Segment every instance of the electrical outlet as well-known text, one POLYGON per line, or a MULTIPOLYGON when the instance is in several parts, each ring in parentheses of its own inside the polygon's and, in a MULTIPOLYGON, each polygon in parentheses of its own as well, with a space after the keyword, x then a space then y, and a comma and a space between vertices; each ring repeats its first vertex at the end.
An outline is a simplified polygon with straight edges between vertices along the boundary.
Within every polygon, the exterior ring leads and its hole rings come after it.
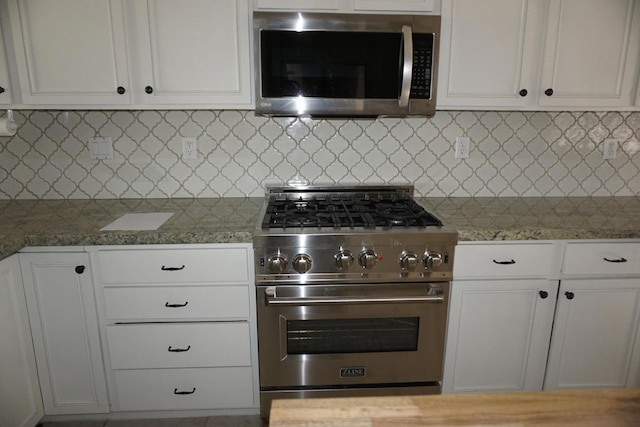
POLYGON ((470 143, 470 137, 456 137, 455 150, 455 158, 462 159, 469 157, 470 143))
POLYGON ((603 159, 608 160, 615 159, 617 154, 618 142, 616 139, 605 139, 603 145, 603 159))
POLYGON ((193 160, 197 159, 197 138, 185 137, 182 138, 183 154, 183 159, 189 160, 193 160))

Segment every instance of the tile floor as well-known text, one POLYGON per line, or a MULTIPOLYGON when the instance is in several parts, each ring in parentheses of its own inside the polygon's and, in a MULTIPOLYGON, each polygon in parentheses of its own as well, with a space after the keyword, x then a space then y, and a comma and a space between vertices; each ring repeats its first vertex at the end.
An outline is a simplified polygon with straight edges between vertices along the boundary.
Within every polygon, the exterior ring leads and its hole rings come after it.
POLYGON ((244 415, 240 416, 225 416, 186 418, 156 419, 116 420, 67 421, 61 422, 45 422, 39 425, 45 427, 266 427, 267 423, 262 421, 259 415, 244 415))

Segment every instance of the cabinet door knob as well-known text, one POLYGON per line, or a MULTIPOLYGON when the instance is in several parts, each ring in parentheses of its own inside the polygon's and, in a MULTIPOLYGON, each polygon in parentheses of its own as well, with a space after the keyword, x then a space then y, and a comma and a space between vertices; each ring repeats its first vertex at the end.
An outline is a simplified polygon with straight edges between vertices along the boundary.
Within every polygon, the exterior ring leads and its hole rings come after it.
POLYGON ((550 96, 552 96, 554 92, 553 89, 550 88, 544 91, 545 95, 550 96))
POLYGON ((519 91, 519 95, 522 97, 526 97, 528 95, 528 91, 526 89, 522 89, 519 91))
POLYGON ((121 95, 125 93, 126 91, 126 90, 123 86, 119 86, 117 89, 117 93, 121 95))
POLYGON ((2 87, 0 87, 0 94, 4 93, 5 91, 6 90, 2 87))
POLYGON ((548 292, 546 291, 539 291, 539 294, 542 299, 546 299, 548 296, 548 292))
POLYGON ((151 86, 147 86, 145 87, 145 91, 148 95, 149 94, 153 93, 153 88, 151 86))
POLYGON ((75 267, 75 272, 78 274, 83 274, 85 270, 85 266, 84 265, 80 265, 75 267))
POLYGON ((565 295, 567 299, 572 300, 575 296, 576 295, 572 292, 565 292, 565 295))

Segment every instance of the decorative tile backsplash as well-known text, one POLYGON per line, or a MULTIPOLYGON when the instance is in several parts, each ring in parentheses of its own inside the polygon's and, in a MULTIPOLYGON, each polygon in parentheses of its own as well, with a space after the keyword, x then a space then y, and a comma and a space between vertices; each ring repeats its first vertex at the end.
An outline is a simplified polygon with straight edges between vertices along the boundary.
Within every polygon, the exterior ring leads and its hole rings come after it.
POLYGON ((0 199, 157 198, 263 196, 265 184, 283 184, 297 175, 315 184, 392 183, 413 183, 417 196, 640 196, 640 112, 504 112, 438 111, 434 118, 322 120, 260 117, 249 111, 26 111, 13 111, 20 128, 14 137, 0 137, 0 199), (114 160, 91 160, 86 139, 95 136, 112 137, 115 154, 114 160), (454 159, 454 141, 457 136, 469 136, 471 140, 470 158, 454 159), (182 137, 197 137, 198 160, 182 160, 182 137), (603 161, 603 140, 613 137, 619 141, 617 158, 603 161))

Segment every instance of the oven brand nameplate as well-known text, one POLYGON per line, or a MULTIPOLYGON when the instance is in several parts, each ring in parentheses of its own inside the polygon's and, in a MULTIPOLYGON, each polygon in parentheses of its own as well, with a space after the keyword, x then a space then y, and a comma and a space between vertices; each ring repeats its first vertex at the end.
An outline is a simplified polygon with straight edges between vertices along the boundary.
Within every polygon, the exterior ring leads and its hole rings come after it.
POLYGON ((341 367, 340 370, 340 378, 366 377, 366 368, 364 367, 341 367))

